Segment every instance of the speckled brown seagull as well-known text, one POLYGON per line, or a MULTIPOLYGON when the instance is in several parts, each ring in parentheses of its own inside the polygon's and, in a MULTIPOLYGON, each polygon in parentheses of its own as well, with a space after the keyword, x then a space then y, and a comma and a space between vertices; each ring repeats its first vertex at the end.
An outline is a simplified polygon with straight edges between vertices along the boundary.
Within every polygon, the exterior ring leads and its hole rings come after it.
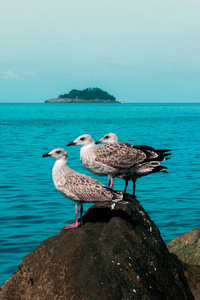
POLYGON ((70 225, 66 225, 64 228, 66 229, 79 227, 82 223, 83 203, 96 203, 117 202, 122 201, 123 197, 123 193, 115 191, 106 187, 101 183, 95 179, 91 177, 84 174, 79 173, 73 170, 68 167, 68 156, 66 151, 62 148, 57 148, 48 153, 43 154, 42 157, 54 157, 56 160, 52 171, 53 179, 54 184, 58 191, 59 191, 67 198, 75 202, 76 204, 76 222, 70 225), (78 222, 78 203, 81 207, 80 211, 81 213, 81 220, 82 221, 78 222))
POLYGON ((147 148, 149 149, 142 149, 146 147, 144 146, 141 150, 139 146, 134 146, 128 143, 110 143, 102 145, 96 145, 90 134, 83 134, 76 139, 72 142, 68 143, 67 146, 76 145, 81 145, 80 157, 82 162, 87 169, 93 173, 102 176, 109 176, 109 187, 112 188, 113 186, 113 178, 118 177, 122 175, 129 174, 136 171, 139 165, 152 161, 159 161, 159 154, 155 153, 154 151, 150 151, 148 145, 147 148))
MULTIPOLYGON (((135 169, 135 171, 129 174, 124 174, 117 177, 124 179, 126 183, 125 182, 125 187, 124 191, 126 191, 128 185, 128 181, 132 179, 133 185, 133 193, 135 196, 135 191, 136 181, 137 179, 150 174, 160 172, 169 173, 166 171, 166 167, 160 165, 160 162, 170 158, 167 157, 172 154, 167 152, 171 151, 170 149, 156 150, 155 148, 148 146, 140 145, 136 145, 132 147, 135 147, 151 155, 149 156, 153 156, 153 160, 145 163, 139 164, 138 168, 135 169)), ((114 133, 108 133, 102 137, 100 140, 96 141, 95 144, 102 143, 118 143, 118 138, 116 134, 114 133)))

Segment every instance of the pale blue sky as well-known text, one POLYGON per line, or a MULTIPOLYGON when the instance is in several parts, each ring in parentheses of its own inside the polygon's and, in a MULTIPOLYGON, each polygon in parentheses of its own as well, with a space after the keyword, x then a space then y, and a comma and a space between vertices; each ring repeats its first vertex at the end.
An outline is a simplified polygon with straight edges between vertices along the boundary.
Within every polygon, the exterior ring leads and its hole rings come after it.
POLYGON ((152 0, 100 0, 2 0, 0 4, 0 102, 41 102, 67 92, 74 88, 81 89, 88 87, 99 87, 114 95, 118 100, 122 99, 126 102, 200 102, 200 0, 176 0, 172 1, 152 0))

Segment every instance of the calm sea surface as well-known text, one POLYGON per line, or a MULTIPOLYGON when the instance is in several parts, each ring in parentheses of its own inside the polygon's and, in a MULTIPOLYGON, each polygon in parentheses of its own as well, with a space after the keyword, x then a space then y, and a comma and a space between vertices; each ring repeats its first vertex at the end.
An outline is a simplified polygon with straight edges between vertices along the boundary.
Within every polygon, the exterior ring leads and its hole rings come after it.
MULTIPOLYGON (((200 215, 199 207, 200 187, 200 104, 65 104, 0 104, 1 163, 0 198, 1 203, 0 216, 0 285, 16 271, 24 256, 31 252, 45 239, 58 233, 64 225, 74 221, 75 215, 73 202, 66 199, 54 188, 51 172, 54 162, 54 158, 41 158, 42 154, 58 147, 67 148, 69 159, 69 166, 75 170, 93 176, 107 185, 107 178, 95 176, 87 171, 81 163, 79 156, 80 146, 68 147, 64 146, 80 135, 86 133, 90 133, 96 141, 106 133, 111 132, 117 133, 119 140, 137 144, 143 144, 150 145, 156 148, 172 148, 172 158, 162 164, 168 167, 169 174, 154 174, 137 180, 136 193, 138 199, 157 225, 166 244, 178 235, 199 227, 200 215)), ((124 181, 115 178, 114 183, 114 189, 124 189, 124 181)), ((128 192, 132 192, 132 184, 129 183, 128 192)), ((89 205, 84 205, 84 211, 88 209, 89 205)))

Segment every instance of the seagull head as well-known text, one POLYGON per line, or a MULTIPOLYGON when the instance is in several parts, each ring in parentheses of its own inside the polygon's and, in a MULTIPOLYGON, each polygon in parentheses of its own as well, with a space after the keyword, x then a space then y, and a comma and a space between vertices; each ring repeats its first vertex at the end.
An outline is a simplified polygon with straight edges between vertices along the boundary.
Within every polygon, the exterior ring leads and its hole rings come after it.
POLYGON ((114 133, 109 133, 105 135, 104 134, 103 138, 102 138, 99 140, 95 142, 95 144, 102 143, 118 143, 118 138, 116 134, 114 133))
POLYGON ((77 145, 86 146, 92 144, 94 144, 94 141, 91 135, 87 134, 84 134, 80 136, 72 142, 69 143, 65 146, 77 145))
POLYGON ((66 150, 62 148, 57 148, 55 149, 50 152, 43 154, 42 157, 49 157, 47 156, 51 157, 55 157, 53 158, 58 159, 64 158, 67 159, 68 156, 66 150))

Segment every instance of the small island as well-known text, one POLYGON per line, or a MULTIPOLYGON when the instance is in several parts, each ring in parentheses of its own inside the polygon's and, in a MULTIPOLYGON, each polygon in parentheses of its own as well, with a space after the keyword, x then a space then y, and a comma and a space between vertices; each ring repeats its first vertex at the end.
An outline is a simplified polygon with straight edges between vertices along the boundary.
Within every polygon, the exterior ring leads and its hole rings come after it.
POLYGON ((116 101, 116 98, 112 95, 111 95, 107 92, 99 88, 87 88, 83 90, 72 89, 69 93, 61 95, 60 94, 58 98, 49 99, 44 102, 46 103, 123 103, 123 101, 116 101))

